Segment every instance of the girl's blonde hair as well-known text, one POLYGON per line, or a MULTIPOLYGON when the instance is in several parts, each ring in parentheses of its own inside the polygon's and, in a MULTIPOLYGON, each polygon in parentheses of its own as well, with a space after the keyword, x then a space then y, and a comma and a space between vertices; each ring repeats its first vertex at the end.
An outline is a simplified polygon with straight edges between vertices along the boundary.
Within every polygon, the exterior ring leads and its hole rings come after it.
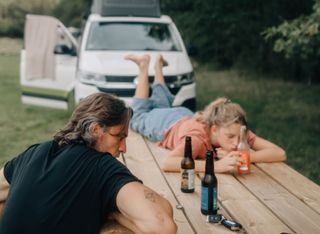
POLYGON ((197 121, 202 123, 205 124, 210 127, 214 125, 218 126, 219 127, 227 126, 233 123, 238 123, 242 125, 247 125, 246 117, 246 113, 245 112, 239 104, 231 102, 228 98, 221 97, 216 99, 216 100, 212 102, 202 111, 197 112, 194 117, 197 121))

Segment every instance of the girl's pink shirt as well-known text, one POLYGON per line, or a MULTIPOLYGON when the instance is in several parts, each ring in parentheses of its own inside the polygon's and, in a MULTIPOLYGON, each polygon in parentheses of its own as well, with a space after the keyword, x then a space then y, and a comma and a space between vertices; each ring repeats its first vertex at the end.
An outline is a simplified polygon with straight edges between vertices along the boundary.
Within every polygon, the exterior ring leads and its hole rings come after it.
MULTIPOLYGON (((185 138, 187 136, 191 136, 192 140, 192 157, 195 159, 205 159, 205 155, 207 150, 214 150, 212 145, 208 134, 208 130, 205 125, 197 121, 191 117, 185 117, 180 120, 173 125, 168 129, 165 132, 164 136, 164 140, 160 141, 159 144, 162 147, 167 148, 172 150, 181 144, 184 144, 185 138)), ((253 132, 249 131, 248 136, 248 143, 251 148, 254 143, 256 136, 253 132)))

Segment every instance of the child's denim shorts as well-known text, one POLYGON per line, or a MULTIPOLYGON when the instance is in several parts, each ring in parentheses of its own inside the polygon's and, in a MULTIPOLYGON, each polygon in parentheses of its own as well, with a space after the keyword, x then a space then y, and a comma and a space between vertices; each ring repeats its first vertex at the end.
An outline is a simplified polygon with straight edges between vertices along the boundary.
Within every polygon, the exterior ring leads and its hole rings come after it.
POLYGON ((159 141, 163 140, 165 131, 172 126, 176 122, 184 117, 189 116, 193 116, 193 112, 185 107, 171 107, 174 97, 165 85, 155 82, 152 86, 152 94, 150 98, 134 98, 131 106, 134 112, 133 116, 130 122, 130 127, 135 131, 145 136, 149 139, 153 141, 159 141))

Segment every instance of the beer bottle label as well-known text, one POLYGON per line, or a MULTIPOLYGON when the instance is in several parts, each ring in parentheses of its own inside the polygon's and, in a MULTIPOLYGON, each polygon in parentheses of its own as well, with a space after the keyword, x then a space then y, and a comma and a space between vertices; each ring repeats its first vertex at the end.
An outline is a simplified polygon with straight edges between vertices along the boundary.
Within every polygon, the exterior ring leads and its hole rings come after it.
POLYGON ((182 169, 181 176, 181 188, 184 189, 193 189, 196 187, 194 186, 195 176, 194 169, 182 169))
MULTIPOLYGON (((202 186, 201 191, 201 209, 208 211, 209 209, 209 196, 208 189, 210 188, 202 186)), ((217 187, 213 187, 212 190, 212 197, 213 203, 212 211, 216 210, 218 209, 217 202, 218 198, 217 197, 217 187)))

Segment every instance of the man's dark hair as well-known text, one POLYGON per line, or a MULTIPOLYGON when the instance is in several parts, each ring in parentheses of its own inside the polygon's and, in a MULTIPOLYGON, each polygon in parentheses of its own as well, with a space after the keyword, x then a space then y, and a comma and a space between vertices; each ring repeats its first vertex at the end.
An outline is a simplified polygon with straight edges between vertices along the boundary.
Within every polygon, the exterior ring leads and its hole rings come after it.
POLYGON ((132 116, 132 109, 127 107, 123 101, 116 97, 105 93, 95 93, 83 99, 76 108, 73 112, 71 117, 69 121, 65 127, 55 134, 54 139, 60 146, 62 145, 76 143, 83 143, 90 147, 95 147, 96 140, 94 136, 92 136, 90 129, 93 123, 98 123, 102 127, 106 128, 122 124, 128 125, 130 120, 132 116))

